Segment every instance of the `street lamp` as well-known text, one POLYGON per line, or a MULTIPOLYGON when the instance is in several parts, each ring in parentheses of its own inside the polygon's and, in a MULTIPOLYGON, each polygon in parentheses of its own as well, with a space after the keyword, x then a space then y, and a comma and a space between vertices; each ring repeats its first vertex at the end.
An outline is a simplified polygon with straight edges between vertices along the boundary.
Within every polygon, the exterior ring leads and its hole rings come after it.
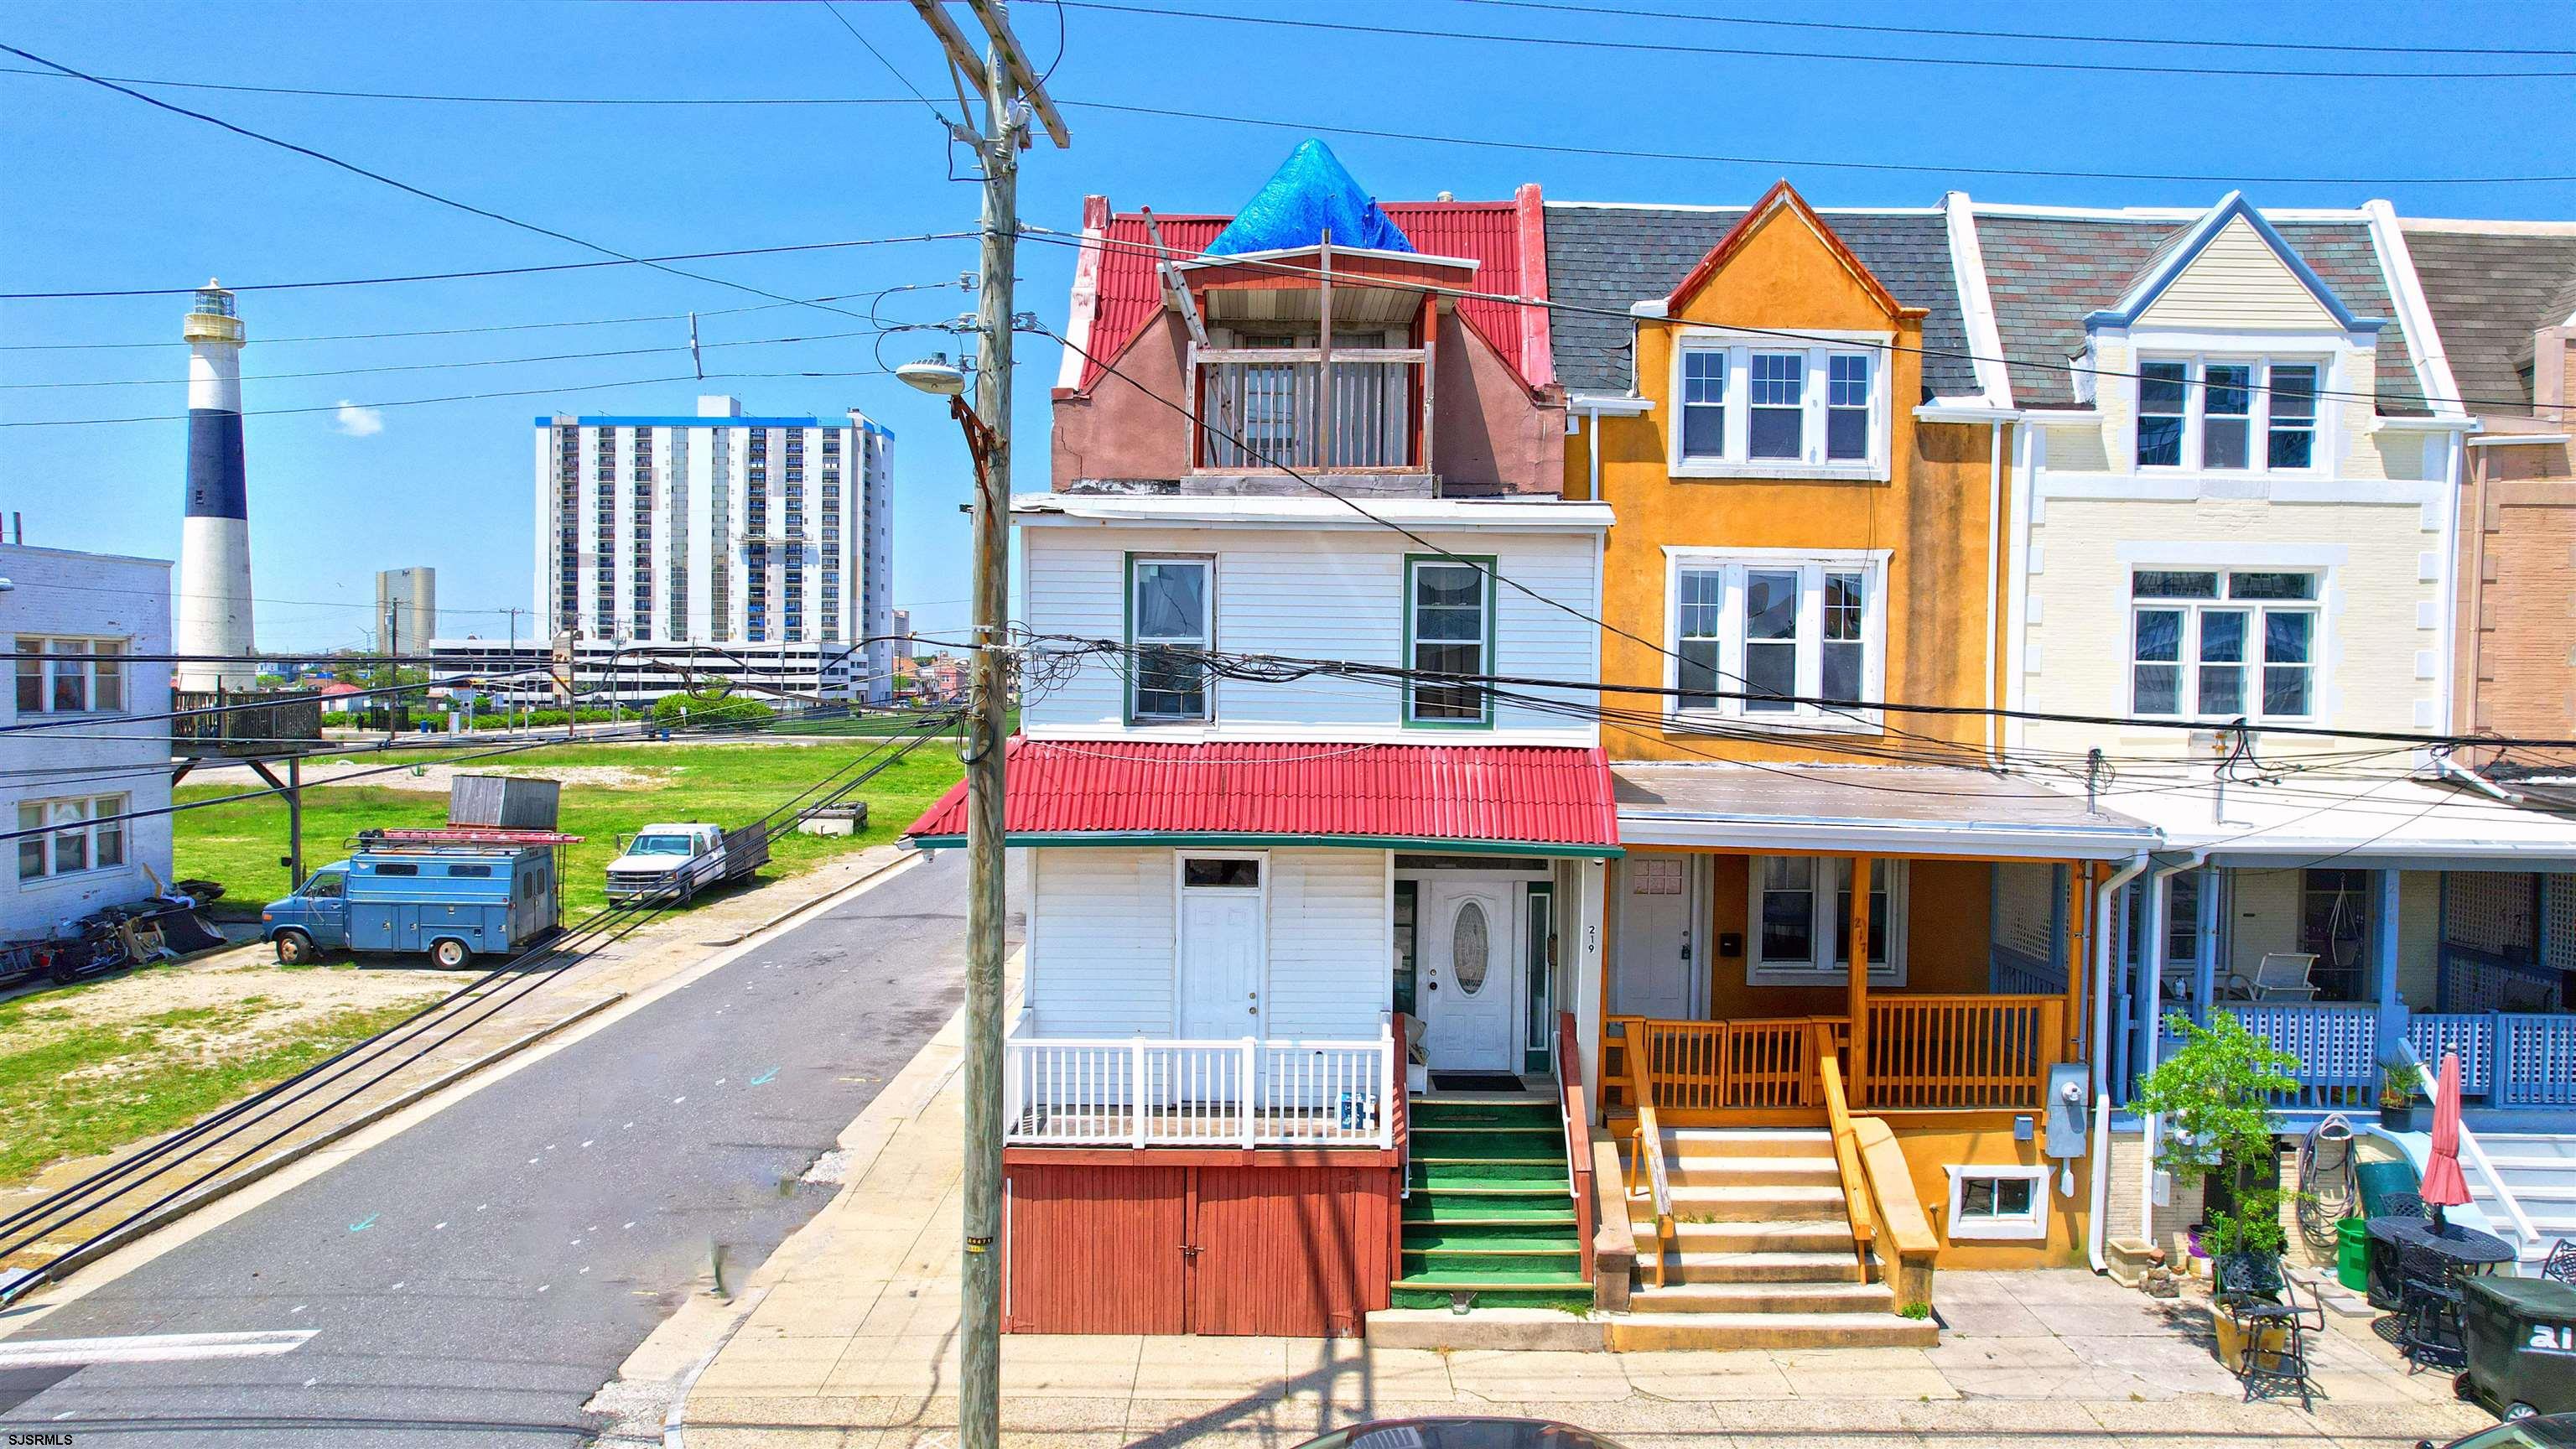
POLYGON ((963 395, 966 385, 966 375, 962 369, 949 363, 944 353, 934 353, 931 357, 901 365, 895 370, 898 379, 922 392, 935 396, 953 398, 963 395))

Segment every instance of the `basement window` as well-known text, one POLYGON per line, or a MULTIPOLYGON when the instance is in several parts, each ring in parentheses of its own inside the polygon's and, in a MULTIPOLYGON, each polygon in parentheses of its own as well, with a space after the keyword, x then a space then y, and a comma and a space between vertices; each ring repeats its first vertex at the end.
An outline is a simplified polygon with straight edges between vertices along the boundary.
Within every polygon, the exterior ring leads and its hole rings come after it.
POLYGON ((2045 1166, 1949 1166, 1945 1170, 1949 1176, 1948 1235, 1953 1241, 2043 1241, 2047 1235, 2049 1169, 2045 1166))

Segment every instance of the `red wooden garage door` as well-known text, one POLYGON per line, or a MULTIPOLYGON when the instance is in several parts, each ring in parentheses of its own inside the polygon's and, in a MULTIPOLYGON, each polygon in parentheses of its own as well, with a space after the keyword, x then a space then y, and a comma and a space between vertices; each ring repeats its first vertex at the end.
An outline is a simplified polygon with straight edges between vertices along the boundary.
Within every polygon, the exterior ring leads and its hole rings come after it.
POLYGON ((1359 1337, 1365 1311, 1387 1306, 1390 1279, 1389 1172, 1317 1167, 1276 1168, 1198 1168, 1193 1241, 1199 1246, 1189 1290, 1192 1331, 1200 1334, 1359 1337))
POLYGON ((1186 1168, 1014 1167, 1010 1168, 1004 1324, 1009 1331, 1046 1333, 1169 1334, 1187 1332, 1184 1308, 1186 1168))

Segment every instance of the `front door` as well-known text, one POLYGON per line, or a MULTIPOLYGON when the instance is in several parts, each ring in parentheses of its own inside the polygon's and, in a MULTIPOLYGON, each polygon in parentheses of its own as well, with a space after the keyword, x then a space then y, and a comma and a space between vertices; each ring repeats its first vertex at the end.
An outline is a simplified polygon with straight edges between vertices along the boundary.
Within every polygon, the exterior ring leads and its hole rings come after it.
POLYGON ((1425 1020, 1425 1047, 1434 1070, 1508 1072, 1516 1070, 1514 1032, 1518 974, 1515 969, 1521 884, 1515 879, 1444 872, 1427 877, 1420 886, 1420 949, 1417 954, 1417 1003, 1425 1020))
POLYGON ((1227 1040, 1263 1036, 1266 1006, 1263 998, 1266 859, 1255 856, 1185 857, 1179 863, 1179 1034, 1182 1038, 1227 1040))
POLYGON ((1636 851, 1621 863, 1618 929, 1612 1007, 1614 1014, 1663 1019, 1694 1018, 1696 859, 1688 854, 1636 851))

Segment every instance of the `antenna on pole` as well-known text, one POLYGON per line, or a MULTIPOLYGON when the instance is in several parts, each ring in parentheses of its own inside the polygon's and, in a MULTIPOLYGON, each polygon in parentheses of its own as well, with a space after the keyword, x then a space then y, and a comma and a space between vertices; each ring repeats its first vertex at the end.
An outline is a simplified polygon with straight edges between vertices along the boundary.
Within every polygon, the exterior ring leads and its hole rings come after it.
POLYGON ((689 315, 689 347, 692 357, 693 369, 697 379, 703 381, 705 376, 703 369, 697 315, 693 310, 689 315))

